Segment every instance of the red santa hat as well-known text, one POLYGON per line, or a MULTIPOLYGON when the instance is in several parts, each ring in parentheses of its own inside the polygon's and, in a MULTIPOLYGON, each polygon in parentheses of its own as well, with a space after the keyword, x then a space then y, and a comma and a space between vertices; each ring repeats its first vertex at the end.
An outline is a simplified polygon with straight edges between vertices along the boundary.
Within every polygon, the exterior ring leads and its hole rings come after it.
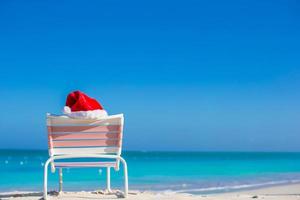
POLYGON ((102 105, 96 100, 88 96, 82 92, 80 91, 75 91, 73 92, 72 92, 67 96, 66 105, 63 110, 63 113, 70 117, 74 118, 89 119, 99 119, 103 118, 107 116, 107 112, 103 109, 102 105))

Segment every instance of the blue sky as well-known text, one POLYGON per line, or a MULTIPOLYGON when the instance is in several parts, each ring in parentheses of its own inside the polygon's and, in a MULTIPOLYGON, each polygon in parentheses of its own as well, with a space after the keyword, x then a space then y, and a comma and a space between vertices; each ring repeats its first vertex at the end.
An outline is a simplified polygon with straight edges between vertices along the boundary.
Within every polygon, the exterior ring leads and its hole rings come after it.
POLYGON ((300 25, 299 2, 295 1, 111 1, 0 1, 0 101, 1 109, 0 124, 0 148, 18 148, 47 149, 45 121, 45 112, 61 113, 67 94, 73 90, 80 90, 99 100, 110 114, 125 113, 126 123, 124 146, 125 150, 230 151, 300 151, 300 91, 300 25))

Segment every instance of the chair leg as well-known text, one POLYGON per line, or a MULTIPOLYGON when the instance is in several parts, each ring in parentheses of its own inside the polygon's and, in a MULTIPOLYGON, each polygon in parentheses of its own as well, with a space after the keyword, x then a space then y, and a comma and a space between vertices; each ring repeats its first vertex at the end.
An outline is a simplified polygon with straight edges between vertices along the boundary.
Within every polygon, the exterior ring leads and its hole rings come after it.
POLYGON ((59 168, 59 193, 62 193, 63 181, 63 175, 62 168, 59 168))
POLYGON ((110 167, 107 167, 107 183, 106 181, 107 185, 107 192, 110 193, 112 192, 111 189, 110 173, 110 167))
POLYGON ((121 157, 120 160, 122 162, 124 169, 124 197, 125 199, 128 195, 128 177, 127 164, 125 160, 121 157))
POLYGON ((44 192, 43 194, 44 200, 47 200, 47 188, 48 174, 48 166, 51 160, 52 160, 50 157, 46 162, 44 166, 44 192))

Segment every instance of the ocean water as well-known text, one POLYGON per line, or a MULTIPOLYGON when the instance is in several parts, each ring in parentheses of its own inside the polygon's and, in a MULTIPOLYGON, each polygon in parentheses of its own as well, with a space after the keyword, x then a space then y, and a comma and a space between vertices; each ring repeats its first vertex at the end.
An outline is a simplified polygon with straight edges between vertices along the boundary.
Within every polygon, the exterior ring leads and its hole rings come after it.
MULTIPOLYGON (((129 177, 129 188, 139 190, 171 190, 179 192, 185 192, 199 194, 212 193, 281 184, 300 182, 300 153, 246 153, 241 152, 237 153, 227 152, 124 152, 123 157, 127 160, 129 177)), ((43 150, 0 150, 0 192, 15 191, 42 191, 43 185, 43 166, 48 157, 48 152, 43 150)), ((64 190, 70 191, 75 190, 84 190, 88 191, 105 188, 106 169, 88 168, 83 169, 64 169, 64 190)), ((112 169, 112 188, 122 189, 123 172, 121 167, 120 171, 116 172, 112 169)), ((58 172, 52 174, 49 170, 49 190, 55 190, 58 186, 58 172)))

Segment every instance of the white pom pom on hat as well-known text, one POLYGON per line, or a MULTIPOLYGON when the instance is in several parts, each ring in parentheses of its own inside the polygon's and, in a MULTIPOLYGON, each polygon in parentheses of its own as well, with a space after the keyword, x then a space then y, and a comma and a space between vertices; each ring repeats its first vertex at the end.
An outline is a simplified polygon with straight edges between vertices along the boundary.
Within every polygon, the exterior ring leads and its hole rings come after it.
POLYGON ((66 106, 64 106, 63 111, 64 114, 68 114, 72 112, 70 107, 66 106))

